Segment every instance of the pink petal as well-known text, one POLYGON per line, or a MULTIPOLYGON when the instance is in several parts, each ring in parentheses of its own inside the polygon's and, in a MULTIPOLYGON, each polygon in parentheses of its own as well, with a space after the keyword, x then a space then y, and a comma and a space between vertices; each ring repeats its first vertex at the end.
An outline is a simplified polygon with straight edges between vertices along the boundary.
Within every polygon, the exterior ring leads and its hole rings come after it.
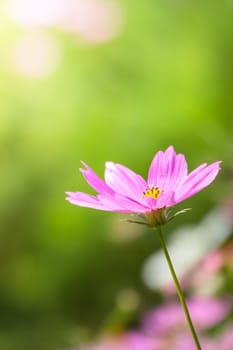
POLYGON ((207 166, 204 164, 200 166, 188 175, 187 179, 184 181, 180 188, 176 190, 175 198, 176 202, 177 203, 178 203, 192 196, 206 187, 210 184, 211 184, 217 175, 220 169, 220 161, 216 162, 211 164, 212 165, 207 166))
POLYGON ((112 209, 108 207, 103 205, 98 199, 97 197, 85 193, 79 192, 67 192, 65 193, 69 196, 65 198, 71 203, 80 206, 85 207, 102 210, 108 211, 112 211, 112 209))
POLYGON ((184 182, 187 184, 188 182, 192 183, 192 182, 195 178, 201 171, 207 167, 207 163, 204 163, 202 164, 195 169, 186 177, 185 181, 184 181, 179 183, 177 186, 176 191, 181 188, 183 187, 184 182))
POLYGON ((87 165, 83 162, 82 163, 86 169, 80 169, 89 185, 99 193, 104 193, 113 194, 114 192, 102 179, 98 177, 94 171, 87 165))
POLYGON ((179 154, 175 156, 175 162, 174 167, 175 168, 171 169, 170 175, 167 179, 166 183, 164 185, 164 191, 168 191, 172 190, 173 192, 179 183, 184 181, 184 180, 187 176, 187 163, 184 156, 185 155, 179 154))
POLYGON ((147 208, 139 203, 135 202, 135 201, 125 197, 121 195, 116 194, 113 196, 103 195, 99 195, 98 198, 101 203, 105 206, 109 208, 114 211, 120 212, 137 213, 144 213, 150 210, 150 208, 147 208))
POLYGON ((187 175, 187 164, 184 156, 180 154, 177 155, 174 150, 173 146, 169 146, 163 154, 162 150, 157 153, 152 161, 149 171, 148 179, 148 183, 149 187, 153 186, 158 186, 168 196, 170 192, 173 192, 178 183, 183 182, 183 181, 187 175))
POLYGON ((132 199, 137 202, 144 206, 144 208, 150 208, 147 201, 144 199, 142 197, 143 192, 147 186, 146 181, 139 175, 135 173, 131 170, 119 164, 116 164, 112 162, 106 162, 105 179, 108 186, 118 194, 128 198, 132 199))
POLYGON ((176 204, 175 199, 175 192, 171 190, 172 191, 162 193, 157 202, 157 204, 156 208, 169 207, 170 207, 176 204))
POLYGON ((158 181, 159 177, 161 179, 163 172, 163 164, 164 152, 160 151, 159 152, 158 151, 153 159, 149 169, 148 178, 148 185, 149 187, 154 186, 158 186, 158 181))

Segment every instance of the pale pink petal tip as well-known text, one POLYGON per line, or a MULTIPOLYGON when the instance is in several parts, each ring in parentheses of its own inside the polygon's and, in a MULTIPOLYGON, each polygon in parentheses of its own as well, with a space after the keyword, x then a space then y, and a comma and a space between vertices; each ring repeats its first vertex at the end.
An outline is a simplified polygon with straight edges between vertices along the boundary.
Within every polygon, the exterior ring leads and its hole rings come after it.
POLYGON ((104 206, 99 200, 96 196, 93 196, 85 193, 79 192, 66 192, 67 195, 66 200, 75 205, 96 209, 102 210, 111 211, 111 209, 104 206))
POLYGON ((85 179, 88 183, 97 193, 113 195, 114 193, 114 191, 97 175, 88 165, 81 161, 85 168, 86 169, 80 169, 85 179))
POLYGON ((204 164, 200 166, 193 171, 188 175, 183 183, 177 189, 175 197, 176 199, 176 203, 178 203, 194 195, 202 190, 213 182, 217 175, 220 169, 220 165, 221 161, 217 161, 209 165, 204 164))

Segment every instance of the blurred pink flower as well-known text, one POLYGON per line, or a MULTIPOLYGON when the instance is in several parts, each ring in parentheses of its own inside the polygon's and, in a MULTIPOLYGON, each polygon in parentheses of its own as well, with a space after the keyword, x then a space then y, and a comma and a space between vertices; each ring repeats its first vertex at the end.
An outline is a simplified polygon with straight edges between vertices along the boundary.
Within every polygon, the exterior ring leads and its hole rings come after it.
MULTIPOLYGON (((214 251, 209 254, 201 261, 190 271, 184 275, 181 279, 182 283, 182 287, 186 289, 191 288, 199 288, 205 285, 207 281, 212 281, 210 280, 217 277, 222 268, 229 266, 233 267, 233 243, 230 242, 221 247, 214 251)), ((171 294, 176 292, 173 284, 166 287, 165 294, 171 294)))
POLYGON ((12 19, 16 23, 24 27, 41 27, 50 26, 60 22, 67 10, 67 5, 69 4, 69 0, 11 0, 7 5, 7 10, 8 14, 12 19))
MULTIPOLYGON (((141 330, 123 333, 117 336, 109 335, 99 339, 94 343, 84 345, 72 350, 172 350, 196 350, 196 347, 190 334, 185 329, 178 329, 176 330, 170 331, 164 334, 156 334, 146 335, 139 331, 141 330)), ((228 328, 221 336, 217 335, 207 336, 200 336, 201 345, 204 350, 233 350, 233 337, 232 328, 228 328)))
MULTIPOLYGON (((151 311, 145 316, 142 327, 143 327, 144 333, 150 336, 160 335, 164 335, 170 332, 186 330, 186 322, 185 317, 182 311, 178 302, 174 301, 160 306, 153 311, 151 311)), ((225 299, 223 300, 211 297, 196 297, 187 300, 187 304, 192 317, 193 322, 197 329, 202 330, 210 328, 218 323, 223 320, 230 311, 232 304, 231 302, 225 299)))
POLYGON ((80 37, 82 40, 92 44, 97 44, 107 42, 117 36, 122 31, 125 17, 123 6, 115 0, 39 0, 11 0, 6 7, 7 14, 15 23, 23 27, 30 28, 56 27, 64 31, 72 33, 80 37))
POLYGON ((117 2, 113 0, 78 0, 74 1, 70 0, 66 14, 59 25, 61 29, 77 34, 81 39, 90 43, 101 43, 109 41, 118 35, 122 30, 124 19, 124 14, 122 6, 117 2))
POLYGON ((66 198, 70 203, 81 206, 102 210, 130 213, 142 213, 150 226, 165 224, 168 220, 166 208, 171 207, 194 195, 209 185, 214 180, 218 173, 220 168, 220 162, 218 161, 209 165, 205 163, 201 165, 189 174, 187 171, 187 164, 184 155, 175 153, 173 146, 169 146, 165 152, 159 151, 154 158, 149 169, 148 178, 147 183, 142 177, 131 170, 119 164, 111 162, 106 162, 105 177, 105 182, 97 176, 89 166, 83 163, 85 169, 80 169, 86 180, 95 191, 99 194, 95 196, 80 192, 67 192, 68 197, 66 198))
MULTIPOLYGON (((174 337, 172 342, 170 345, 160 349, 161 350, 196 350, 196 347, 191 336, 188 334, 183 333, 185 334, 179 334, 174 337)), ((202 347, 203 350, 220 350, 220 348, 217 340, 215 339, 209 339, 201 337, 200 339, 202 347)))
POLYGON ((24 36, 18 40, 13 48, 11 55, 11 62, 14 68, 17 72, 21 74, 29 77, 36 78, 44 77, 54 72, 58 66, 60 62, 61 58, 61 52, 60 47, 57 41, 53 38, 45 34, 33 33, 24 36))
MULTIPOLYGON (((214 276, 216 277, 218 272, 224 265, 224 254, 221 248, 210 253, 193 268, 192 271, 183 276, 184 285, 188 288, 199 288, 204 285, 206 284, 206 282, 211 280, 214 276)), ((233 263, 233 258, 232 261, 233 263)))
MULTIPOLYGON (((87 344, 72 350, 172 350, 196 350, 195 345, 186 325, 185 319, 177 301, 160 306, 150 312, 142 319, 142 327, 134 330, 115 335, 106 334, 93 343, 87 344)), ((200 332, 200 340, 203 350, 233 350, 233 328, 232 323, 220 332, 211 333, 209 336, 207 331, 221 322, 228 316, 232 304, 229 301, 217 298, 206 298, 194 297, 188 300, 188 305, 193 316, 193 320, 200 332)))

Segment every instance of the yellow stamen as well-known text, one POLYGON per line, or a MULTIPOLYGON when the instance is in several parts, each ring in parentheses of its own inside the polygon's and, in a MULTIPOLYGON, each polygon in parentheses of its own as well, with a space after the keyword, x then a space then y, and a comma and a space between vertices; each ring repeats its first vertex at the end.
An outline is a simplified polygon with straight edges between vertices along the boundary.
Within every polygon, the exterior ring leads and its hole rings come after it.
POLYGON ((142 198, 150 197, 151 198, 157 199, 159 198, 161 194, 161 189, 160 191, 159 187, 152 186, 151 188, 146 188, 143 192, 142 198))

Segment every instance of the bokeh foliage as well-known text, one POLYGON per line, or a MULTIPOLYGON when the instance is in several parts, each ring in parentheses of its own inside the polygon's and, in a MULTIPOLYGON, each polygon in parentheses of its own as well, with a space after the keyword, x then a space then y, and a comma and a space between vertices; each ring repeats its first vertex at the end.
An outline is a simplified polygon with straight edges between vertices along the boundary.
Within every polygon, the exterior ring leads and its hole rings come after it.
POLYGON ((62 63, 54 74, 40 79, 32 79, 18 74, 11 69, 8 56, 11 47, 23 31, 2 13, 0 83, 1 103, 0 114, 1 192, 0 273, 0 348, 7 350, 49 350, 74 344, 83 327, 97 328, 111 312, 118 292, 125 288, 135 288, 140 294, 144 306, 157 299, 156 295, 146 289, 141 279, 141 267, 145 257, 156 249, 158 243, 151 233, 146 232, 137 239, 118 243, 112 236, 133 229, 120 222, 122 215, 101 212, 72 206, 65 201, 65 190, 90 191, 78 170, 80 158, 89 164, 102 177, 105 161, 110 160, 124 164, 146 177, 148 166, 155 152, 173 144, 178 152, 185 153, 191 169, 203 162, 223 159, 223 170, 214 185, 185 204, 195 209, 169 226, 169 230, 186 222, 199 220, 209 208, 219 204, 230 191, 230 176, 232 167, 233 89, 233 1, 147 0, 137 3, 129 0, 121 1, 126 14, 124 29, 119 36, 110 42, 98 45, 92 45, 81 42, 75 37, 53 28, 48 29, 49 34, 57 39, 63 53, 62 63))

